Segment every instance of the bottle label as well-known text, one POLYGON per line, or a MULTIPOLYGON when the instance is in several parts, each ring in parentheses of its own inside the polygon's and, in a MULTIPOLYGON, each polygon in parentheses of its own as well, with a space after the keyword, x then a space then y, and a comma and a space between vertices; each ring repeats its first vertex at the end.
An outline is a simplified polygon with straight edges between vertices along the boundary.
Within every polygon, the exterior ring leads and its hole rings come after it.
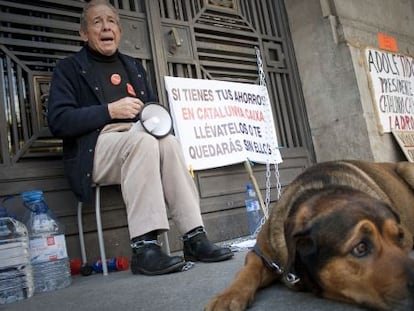
POLYGON ((27 244, 20 242, 11 242, 4 244, 0 244, 0 269, 7 268, 5 267, 10 267, 24 265, 29 263, 27 248, 27 244))
POLYGON ((248 212, 260 210, 260 206, 258 201, 256 200, 252 200, 246 203, 246 208, 248 212))
POLYGON ((31 227, 33 233, 55 232, 59 231, 58 230, 58 226, 55 220, 45 213, 40 213, 42 214, 36 214, 32 216, 33 221, 31 227))
POLYGON ((65 237, 62 233, 61 235, 52 235, 30 239, 30 249, 31 263, 34 264, 51 261, 55 261, 61 259, 67 258, 68 257, 66 248, 65 237))

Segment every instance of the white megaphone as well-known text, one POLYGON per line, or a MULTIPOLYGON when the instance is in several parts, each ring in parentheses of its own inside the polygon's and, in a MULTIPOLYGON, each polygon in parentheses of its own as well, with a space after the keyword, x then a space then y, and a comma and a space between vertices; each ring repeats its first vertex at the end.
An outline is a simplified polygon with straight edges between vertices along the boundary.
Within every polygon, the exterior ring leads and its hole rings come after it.
POLYGON ((150 102, 145 104, 140 113, 139 119, 133 126, 130 130, 145 131, 150 134, 157 138, 161 138, 167 136, 171 132, 172 128, 172 119, 170 114, 166 108, 158 103, 154 102, 150 102))

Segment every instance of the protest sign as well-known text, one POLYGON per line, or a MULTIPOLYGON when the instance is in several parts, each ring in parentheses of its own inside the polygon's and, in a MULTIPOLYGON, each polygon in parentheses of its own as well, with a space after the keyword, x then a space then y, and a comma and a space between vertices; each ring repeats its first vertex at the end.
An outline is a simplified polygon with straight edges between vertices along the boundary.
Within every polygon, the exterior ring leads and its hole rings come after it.
POLYGON ((414 162, 414 131, 401 131, 393 130, 392 133, 402 150, 409 162, 414 162))
POLYGON ((371 83, 373 99, 377 113, 381 132, 388 133, 394 130, 401 131, 410 130, 414 130, 414 58, 405 55, 367 48, 365 52, 366 61, 368 73, 371 83))
POLYGON ((277 138, 269 98, 266 87, 257 85, 213 80, 206 80, 171 77, 165 77, 165 81, 175 133, 181 143, 186 161, 189 167, 196 170, 219 167, 242 162, 248 160, 259 163, 278 163, 283 162, 278 148, 277 138))

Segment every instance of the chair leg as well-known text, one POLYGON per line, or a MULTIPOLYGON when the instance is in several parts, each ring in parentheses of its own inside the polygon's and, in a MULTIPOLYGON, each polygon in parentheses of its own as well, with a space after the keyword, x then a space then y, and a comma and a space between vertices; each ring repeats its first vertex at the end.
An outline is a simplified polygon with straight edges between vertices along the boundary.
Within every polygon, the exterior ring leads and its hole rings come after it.
POLYGON ((84 238, 83 224, 82 217, 82 211, 83 203, 79 201, 77 210, 78 228, 79 234, 80 248, 82 260, 82 264, 85 265, 87 264, 87 260, 86 253, 84 238))
POLYGON ((96 184, 96 188, 95 193, 96 193, 95 204, 95 210, 97 227, 97 231, 99 243, 100 253, 102 265, 103 274, 104 276, 108 275, 108 270, 106 258, 104 242, 102 226, 101 220, 100 207, 100 186, 96 184))
MULTIPOLYGON (((95 211, 97 227, 97 232, 99 244, 103 275, 105 276, 108 275, 108 269, 105 251, 103 232, 101 219, 100 202, 100 186, 96 184, 95 195, 95 211)), ((83 206, 82 202, 78 202, 78 215, 77 213, 80 245, 81 250, 82 262, 84 265, 87 264, 86 249, 85 247, 84 236, 82 217, 82 206, 83 206)), ((170 249, 167 232, 164 232, 163 235, 165 252, 170 256, 170 249)))

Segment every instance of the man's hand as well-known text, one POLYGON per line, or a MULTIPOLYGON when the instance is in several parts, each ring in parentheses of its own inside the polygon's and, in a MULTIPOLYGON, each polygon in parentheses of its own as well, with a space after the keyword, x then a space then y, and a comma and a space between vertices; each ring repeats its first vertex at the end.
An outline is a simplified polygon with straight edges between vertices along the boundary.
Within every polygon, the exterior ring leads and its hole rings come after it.
POLYGON ((136 117, 142 109, 144 103, 140 99, 133 97, 124 97, 124 98, 108 104, 108 110, 110 115, 112 119, 132 119, 136 117))

